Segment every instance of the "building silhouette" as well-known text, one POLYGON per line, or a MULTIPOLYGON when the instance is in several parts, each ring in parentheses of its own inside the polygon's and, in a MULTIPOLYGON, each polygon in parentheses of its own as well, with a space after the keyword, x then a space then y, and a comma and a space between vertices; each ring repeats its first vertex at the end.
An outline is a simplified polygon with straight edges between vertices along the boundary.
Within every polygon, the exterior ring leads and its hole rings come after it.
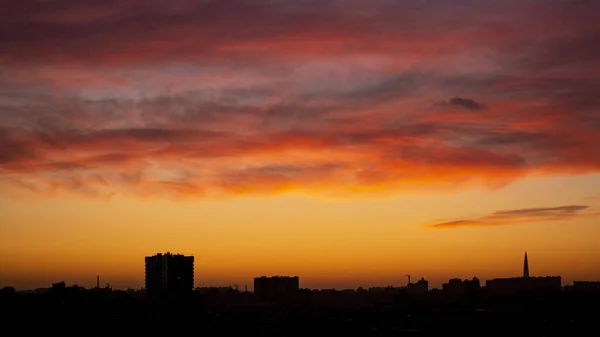
POLYGON ((465 280, 463 281, 464 289, 466 293, 475 293, 479 291, 480 291, 481 287, 480 280, 476 277, 474 277, 470 280, 465 280))
POLYGON ((428 286, 428 281, 423 278, 422 278, 416 283, 410 283, 407 285, 407 289, 408 293, 413 294, 425 294, 429 291, 428 286))
POLYGON ((527 252, 525 252, 524 259, 523 274, 523 278, 528 279, 529 279, 529 268, 528 261, 527 252))
POLYGON ((600 281, 575 281, 573 284, 573 289, 574 291, 578 291, 593 292, 600 293, 600 281))
POLYGON ((443 284, 441 289, 445 292, 456 294, 460 294, 464 293, 464 285, 462 280, 458 278, 453 278, 448 281, 448 282, 443 284))
POLYGON ((503 278, 498 278, 486 281, 486 289, 492 293, 515 293, 527 291, 560 291, 562 288, 562 280, 560 276, 554 276, 532 277, 529 274, 529 267, 527 253, 525 252, 523 267, 523 277, 503 278))
POLYGON ((474 277, 473 279, 469 280, 467 279, 463 280, 456 278, 451 279, 446 283, 442 284, 442 289, 445 293, 454 294, 458 295, 468 293, 473 293, 479 291, 480 287, 480 282, 478 278, 474 277))
POLYGON ((168 252, 165 254, 159 254, 152 256, 145 257, 145 287, 148 292, 181 292, 194 290, 194 256, 186 256, 179 254, 172 254, 168 252))
POLYGON ((261 301, 274 301, 288 299, 296 295, 299 290, 299 278, 296 276, 292 277, 286 276, 276 276, 270 277, 262 276, 254 279, 254 294, 257 299, 261 301))

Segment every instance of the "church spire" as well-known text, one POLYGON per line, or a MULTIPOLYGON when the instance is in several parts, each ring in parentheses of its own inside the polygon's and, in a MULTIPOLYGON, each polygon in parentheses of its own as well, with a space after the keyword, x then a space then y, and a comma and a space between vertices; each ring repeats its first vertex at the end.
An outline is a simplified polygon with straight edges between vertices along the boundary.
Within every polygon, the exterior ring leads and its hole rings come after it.
POLYGON ((523 277, 526 279, 530 278, 529 277, 529 270, 528 261, 527 252, 525 252, 524 261, 523 277))

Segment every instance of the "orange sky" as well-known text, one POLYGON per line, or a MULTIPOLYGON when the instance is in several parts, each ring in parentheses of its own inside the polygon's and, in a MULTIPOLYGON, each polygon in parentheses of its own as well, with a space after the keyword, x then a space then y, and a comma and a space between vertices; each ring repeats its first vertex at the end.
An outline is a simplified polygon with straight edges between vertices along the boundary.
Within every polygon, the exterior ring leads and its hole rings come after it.
POLYGON ((407 196, 398 198, 357 200, 325 200, 302 196, 177 201, 149 200, 116 197, 108 201, 66 198, 18 200, 3 199, 0 256, 0 279, 3 283, 31 287, 43 286, 63 279, 69 283, 93 285, 97 274, 116 287, 139 287, 143 285, 143 256, 168 251, 194 255, 196 259, 196 286, 246 284, 252 287, 252 277, 263 275, 299 275, 304 287, 349 287, 405 284, 404 274, 427 278, 434 287, 451 277, 488 278, 521 275, 523 250, 529 251, 531 275, 562 275, 565 282, 599 279, 600 261, 598 217, 581 217, 577 214, 567 216, 564 220, 471 227, 439 228, 427 227, 434 221, 474 218, 487 215, 498 209, 566 203, 573 200, 589 204, 597 212, 600 199, 584 199, 599 188, 598 175, 528 179, 497 191, 475 189, 438 195, 407 196), (565 185, 579 188, 565 191, 565 185))
POLYGON ((562 275, 565 282, 600 279, 600 99, 600 50, 598 13, 600 3, 593 1, 457 1, 451 5, 441 1, 356 0, 312 2, 290 1, 179 1, 175 4, 142 0, 130 3, 63 0, 33 5, 23 2, 10 3, 0 15, 0 286, 45 287, 58 280, 92 286, 97 274, 116 287, 140 287, 143 283, 143 257, 161 252, 192 254, 196 257, 196 285, 250 285, 255 275, 298 274, 302 287, 355 287, 406 283, 405 274, 427 278, 434 287, 452 277, 487 278, 520 275, 524 250, 528 250, 532 275, 562 275))

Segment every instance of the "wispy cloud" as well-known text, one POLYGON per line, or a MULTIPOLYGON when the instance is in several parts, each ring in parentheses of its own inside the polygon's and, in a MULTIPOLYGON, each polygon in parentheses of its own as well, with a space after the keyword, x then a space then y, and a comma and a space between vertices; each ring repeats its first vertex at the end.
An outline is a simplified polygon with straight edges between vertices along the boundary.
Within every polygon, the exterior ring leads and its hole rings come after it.
POLYGON ((573 220, 600 216, 600 212, 592 211, 589 206, 583 205, 571 205, 567 206, 549 207, 520 209, 497 211, 492 214, 480 217, 467 219, 435 223, 427 226, 435 228, 451 228, 475 226, 498 226, 515 224, 548 222, 559 221, 573 220))

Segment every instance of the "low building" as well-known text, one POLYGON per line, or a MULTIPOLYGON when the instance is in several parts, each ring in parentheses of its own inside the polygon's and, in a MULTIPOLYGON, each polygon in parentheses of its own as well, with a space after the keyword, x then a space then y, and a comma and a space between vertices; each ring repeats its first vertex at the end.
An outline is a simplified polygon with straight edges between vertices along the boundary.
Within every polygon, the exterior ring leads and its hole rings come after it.
POLYGON ((462 280, 458 278, 453 278, 448 281, 448 282, 443 284, 442 286, 442 290, 446 293, 457 294, 462 294, 465 292, 465 288, 462 280))
POLYGON ((560 291, 562 288, 561 276, 545 276, 543 277, 531 277, 499 278, 486 281, 486 290, 492 293, 514 293, 530 291, 560 291))
POLYGON ((573 291, 596 292, 600 293, 600 282, 598 281, 575 281, 573 285, 573 291))
POLYGON ((422 278, 416 283, 409 283, 407 286, 407 292, 411 294, 424 294, 428 293, 429 289, 428 288, 428 281, 423 278, 422 278))
POLYGON ((276 276, 270 277, 262 276, 254 279, 254 294, 257 299, 261 301, 274 301, 292 298, 299 292, 299 280, 298 276, 291 277, 287 276, 276 276))

